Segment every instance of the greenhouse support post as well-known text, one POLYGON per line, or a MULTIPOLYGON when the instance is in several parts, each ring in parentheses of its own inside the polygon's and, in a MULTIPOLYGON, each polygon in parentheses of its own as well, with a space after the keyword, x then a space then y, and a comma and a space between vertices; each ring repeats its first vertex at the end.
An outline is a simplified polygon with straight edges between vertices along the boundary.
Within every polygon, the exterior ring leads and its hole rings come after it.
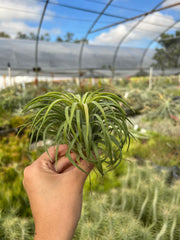
POLYGON ((79 86, 81 81, 79 78, 76 78, 76 85, 79 86))
POLYGON ((96 79, 92 78, 92 86, 95 86, 95 80, 96 79))
POLYGON ((4 81, 4 90, 6 87, 6 75, 5 74, 3 75, 4 81))
POLYGON ((11 69, 12 68, 8 67, 8 71, 9 81, 10 86, 12 86, 11 71, 11 69))
POLYGON ((152 77, 153 73, 153 67, 150 67, 149 72, 149 90, 153 89, 152 88, 153 81, 152 77))
POLYGON ((9 62, 8 64, 8 69, 9 83, 11 87, 12 85, 11 72, 11 66, 9 62))

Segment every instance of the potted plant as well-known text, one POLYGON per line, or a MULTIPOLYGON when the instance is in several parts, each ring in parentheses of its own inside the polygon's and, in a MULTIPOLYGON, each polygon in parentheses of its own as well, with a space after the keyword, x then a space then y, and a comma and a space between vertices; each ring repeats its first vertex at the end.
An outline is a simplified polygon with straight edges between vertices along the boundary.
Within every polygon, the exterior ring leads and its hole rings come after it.
MULTIPOLYGON (((73 165, 83 170, 71 157, 70 152, 73 151, 78 154, 78 159, 82 158, 93 163, 100 173, 103 175, 105 171, 110 170, 119 165, 122 159, 122 149, 126 143, 129 146, 131 134, 128 128, 127 122, 130 122, 123 107, 127 105, 122 99, 115 94, 107 92, 93 91, 95 92, 86 92, 83 96, 65 92, 50 92, 35 98, 26 105, 23 112, 31 112, 30 117, 25 126, 30 126, 31 137, 30 144, 34 138, 38 141, 40 134, 42 134, 45 150, 47 151, 46 139, 51 139, 54 145, 67 144, 68 146, 67 156, 73 165)), ((56 153, 56 160, 57 158, 57 151, 56 153)))

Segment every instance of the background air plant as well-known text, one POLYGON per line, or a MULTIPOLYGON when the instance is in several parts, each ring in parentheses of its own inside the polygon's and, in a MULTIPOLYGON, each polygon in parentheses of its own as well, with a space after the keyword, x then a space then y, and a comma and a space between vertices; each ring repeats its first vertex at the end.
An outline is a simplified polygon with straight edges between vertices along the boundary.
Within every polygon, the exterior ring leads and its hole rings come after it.
POLYGON ((131 135, 128 129, 127 124, 128 119, 125 112, 122 107, 122 105, 127 105, 122 99, 115 94, 112 93, 95 91, 96 92, 86 92, 83 96, 65 92, 50 92, 36 98, 29 102, 24 109, 24 113, 33 110, 32 115, 26 126, 31 126, 30 130, 32 134, 30 142, 35 138, 37 142, 39 137, 42 134, 46 151, 47 149, 46 143, 47 137, 53 141, 53 145, 66 144, 69 146, 67 156, 74 165, 82 170, 78 164, 74 162, 70 155, 71 150, 78 153, 79 159, 82 158, 90 162, 94 163, 99 172, 103 175, 104 171, 102 164, 105 163, 106 167, 106 170, 110 170, 118 165, 122 158, 122 149, 125 144, 129 145, 131 135))
POLYGON ((177 121, 180 119, 178 118, 180 111, 180 104, 179 106, 180 101, 179 97, 174 97, 168 96, 168 94, 163 93, 159 93, 159 106, 158 106, 154 109, 151 110, 148 115, 151 119, 155 119, 156 118, 161 119, 165 119, 169 118, 173 120, 177 121))

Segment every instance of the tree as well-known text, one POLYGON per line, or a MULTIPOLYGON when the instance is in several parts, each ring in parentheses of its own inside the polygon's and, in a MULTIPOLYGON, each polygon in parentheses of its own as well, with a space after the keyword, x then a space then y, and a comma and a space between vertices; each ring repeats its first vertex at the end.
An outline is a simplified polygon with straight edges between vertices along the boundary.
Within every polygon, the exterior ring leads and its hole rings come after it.
POLYGON ((74 33, 67 32, 65 36, 64 37, 64 41, 67 42, 73 42, 74 33))
POLYGON ((4 32, 0 32, 0 38, 10 38, 10 35, 4 32))
POLYGON ((16 38, 17 39, 29 39, 28 35, 24 33, 18 32, 16 38))
POLYGON ((161 46, 161 48, 156 48, 156 51, 153 57, 153 59, 157 62, 152 66, 159 68, 163 71, 167 68, 178 68, 180 65, 180 31, 176 31, 176 32, 174 35, 165 33, 161 34, 160 39, 158 42, 161 46))
POLYGON ((48 33, 43 34, 45 35, 41 35, 40 40, 49 41, 50 41, 50 34, 48 33))
POLYGON ((57 42, 63 42, 63 40, 59 35, 56 39, 57 42))
MULTIPOLYGON (((22 39, 35 40, 37 39, 37 35, 35 33, 31 32, 28 34, 23 33, 19 32, 18 31, 16 38, 18 39, 22 39)), ((43 34, 39 36, 39 40, 46 41, 50 41, 50 34, 48 33, 44 33, 46 34, 43 34)))
POLYGON ((34 40, 36 40, 36 34, 35 34, 31 32, 29 35, 29 39, 34 40))
POLYGON ((67 32, 65 36, 63 37, 65 38, 63 38, 59 36, 56 38, 56 42, 67 42, 80 43, 85 42, 83 43, 88 44, 88 40, 84 38, 80 39, 74 39, 74 33, 68 32, 67 32))
POLYGON ((79 43, 83 42, 87 44, 88 44, 88 40, 83 38, 84 39, 78 39, 74 40, 74 43, 79 43))

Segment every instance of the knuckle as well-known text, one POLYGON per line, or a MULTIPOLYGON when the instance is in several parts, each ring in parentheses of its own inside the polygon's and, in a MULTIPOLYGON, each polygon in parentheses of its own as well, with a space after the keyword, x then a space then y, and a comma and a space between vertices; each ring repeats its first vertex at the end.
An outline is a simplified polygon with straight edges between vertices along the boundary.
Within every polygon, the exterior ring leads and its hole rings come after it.
POLYGON ((24 179, 26 179, 29 174, 29 166, 25 168, 24 171, 24 179))
POLYGON ((29 174, 30 168, 29 170, 30 167, 29 166, 25 168, 24 171, 24 178, 28 178, 27 177, 29 174))
MULTIPOLYGON (((52 146, 48 148, 48 151, 49 153, 54 151, 56 149, 54 148, 56 147, 52 146)), ((45 153, 47 153, 46 151, 45 153)))
POLYGON ((37 170, 39 163, 35 162, 25 168, 23 173, 24 173, 23 181, 23 185, 25 189, 27 189, 31 186, 34 181, 34 179, 38 172, 37 171, 37 170))
POLYGON ((32 168, 33 167, 29 166, 25 168, 24 171, 23 185, 25 185, 25 183, 31 179, 32 173, 32 168))

